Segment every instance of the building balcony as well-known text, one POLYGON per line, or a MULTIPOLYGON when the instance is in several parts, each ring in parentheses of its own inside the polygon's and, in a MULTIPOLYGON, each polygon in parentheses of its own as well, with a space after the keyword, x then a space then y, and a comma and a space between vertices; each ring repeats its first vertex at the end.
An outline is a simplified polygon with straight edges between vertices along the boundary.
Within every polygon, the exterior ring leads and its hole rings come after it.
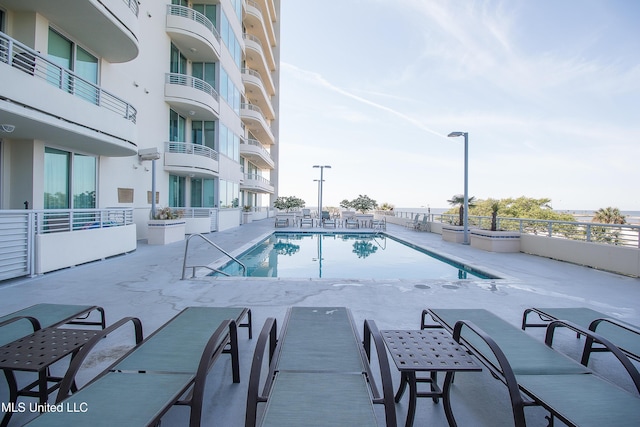
POLYGON ((264 116, 261 110, 258 106, 248 103, 241 103, 240 116, 246 128, 250 130, 253 135, 263 144, 275 144, 275 138, 271 130, 270 125, 264 116))
POLYGON ((0 113, 4 123, 15 125, 15 130, 9 137, 19 139, 36 139, 55 142, 67 148, 112 157, 136 155, 137 151, 136 109, 129 103, 96 85, 49 61, 47 57, 9 37, 5 33, 0 33, 0 81, 5 82, 0 89, 0 113))
POLYGON ((16 12, 34 12, 43 16, 66 34, 82 43, 83 47, 87 48, 95 54, 105 60, 112 63, 118 63, 130 61, 137 57, 139 52, 139 37, 138 4, 137 0, 3 0, 1 5, 10 10, 16 12))
POLYGON ((262 145, 259 141, 250 139, 247 141, 241 141, 240 148, 240 155, 247 159, 261 169, 275 169, 275 163, 270 154, 262 145))
POLYGON ((220 36, 214 25, 207 17, 191 8, 175 5, 167 5, 167 9, 166 30, 172 41, 182 54, 190 60, 198 62, 214 62, 219 60, 221 48, 220 36))
POLYGON ((245 44, 245 57, 246 67, 257 71, 262 77, 268 91, 268 92, 273 93, 275 89, 271 75, 271 72, 276 69, 275 63, 268 63, 261 41, 255 36, 245 33, 243 37, 245 44))
POLYGON ((272 120, 275 118, 275 112, 272 105, 271 96, 274 93, 268 94, 260 74, 257 71, 246 68, 242 69, 242 78, 245 88, 245 95, 252 104, 259 106, 262 111, 265 115, 267 119, 272 120))
MULTIPOLYGON (((256 1, 248 0, 245 4, 245 12, 243 22, 246 32, 259 38, 263 47, 268 47, 270 48, 264 50, 266 55, 273 57, 273 53, 270 47, 275 45, 276 41, 274 27, 269 19, 268 8, 260 5, 256 1)), ((273 61, 272 58, 267 61, 273 61)))
POLYGON ((259 175, 255 174, 245 174, 243 180, 240 184, 240 189, 246 191, 257 193, 269 193, 271 194, 275 192, 275 189, 271 182, 265 178, 259 175))
POLYGON ((208 83, 200 79, 183 74, 173 73, 167 73, 165 80, 165 100, 172 108, 183 116, 198 120, 213 120, 219 117, 219 96, 216 90, 208 83))
POLYGON ((165 142, 164 165, 164 170, 177 175, 195 177, 210 178, 218 175, 219 167, 218 152, 208 147, 202 145, 183 142, 165 142))

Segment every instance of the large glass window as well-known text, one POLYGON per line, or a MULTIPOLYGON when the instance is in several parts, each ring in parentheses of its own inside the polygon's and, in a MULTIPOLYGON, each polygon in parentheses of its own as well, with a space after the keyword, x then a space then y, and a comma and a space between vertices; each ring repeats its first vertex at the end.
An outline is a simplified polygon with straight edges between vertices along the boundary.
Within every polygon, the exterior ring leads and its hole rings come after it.
POLYGON ((242 67, 241 66, 242 56, 242 50, 235 34, 224 11, 222 11, 221 16, 221 29, 220 34, 222 39, 238 68, 242 67))
POLYGON ((72 153, 47 147, 45 147, 44 170, 44 209, 90 209, 96 207, 96 177, 97 161, 95 157, 72 153))
POLYGON ((193 9, 201 13, 207 17, 215 27, 217 27, 216 12, 216 5, 206 4, 193 4, 193 9))
POLYGON ((230 158, 236 161, 240 160, 239 150, 240 144, 240 137, 228 128, 222 124, 220 124, 220 136, 219 147, 218 152, 225 155, 230 158))
POLYGON ((239 205, 239 185, 240 184, 223 180, 220 180, 220 208, 237 208, 239 205))
POLYGON ((215 179, 199 179, 195 178, 191 180, 191 207, 215 207, 215 179))
POLYGON ((88 51, 77 45, 54 30, 50 28, 48 38, 48 54, 50 61, 66 70, 70 70, 81 79, 76 79, 62 72, 58 69, 50 69, 47 73, 47 78, 51 83, 94 103, 98 103, 98 90, 95 85, 98 83, 98 58, 90 54, 88 51))
POLYGON ((206 146, 214 150, 215 150, 215 121, 192 121, 192 143, 206 146))
POLYGON ((215 63, 209 63, 193 62, 192 65, 192 76, 202 80, 211 85, 214 89, 216 88, 215 77, 215 63))
POLYGON ((229 77, 227 73, 224 68, 221 68, 220 77, 220 95, 239 116, 239 112, 241 100, 241 93, 240 91, 229 77))
POLYGON ((87 209, 96 207, 96 157, 74 154, 73 159, 73 207, 76 209, 86 208, 87 209))
POLYGON ((171 44, 170 63, 170 72, 173 73, 183 74, 187 74, 187 60, 185 56, 180 53, 179 49, 175 45, 171 44))
POLYGON ((66 209, 70 208, 69 201, 69 182, 70 160, 70 153, 45 147, 44 182, 44 209, 66 209))
POLYGON ((186 142, 186 119, 173 110, 170 110, 170 122, 169 137, 171 142, 186 142))
POLYGON ((169 175, 169 207, 185 207, 186 183, 186 178, 184 177, 173 175, 169 175))

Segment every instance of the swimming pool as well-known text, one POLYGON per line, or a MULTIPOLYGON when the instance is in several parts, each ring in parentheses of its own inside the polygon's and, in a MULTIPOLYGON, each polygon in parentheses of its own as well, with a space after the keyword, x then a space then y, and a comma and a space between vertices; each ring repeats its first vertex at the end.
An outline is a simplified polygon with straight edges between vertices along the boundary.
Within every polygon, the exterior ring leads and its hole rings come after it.
MULTIPOLYGON (((282 233, 276 232, 237 258, 247 266, 247 277, 305 278, 381 279, 440 279, 451 280, 471 278, 492 279, 497 277, 462 265, 432 253, 411 246, 384 234, 342 233, 282 233)), ((231 275, 241 275, 238 263, 230 262, 219 269, 231 275)), ((220 276, 217 272, 212 276, 220 276)))

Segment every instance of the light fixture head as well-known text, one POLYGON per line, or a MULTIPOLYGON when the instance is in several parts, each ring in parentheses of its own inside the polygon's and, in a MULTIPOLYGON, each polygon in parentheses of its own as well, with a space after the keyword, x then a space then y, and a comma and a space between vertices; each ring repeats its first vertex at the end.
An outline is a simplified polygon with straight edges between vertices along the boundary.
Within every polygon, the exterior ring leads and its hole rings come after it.
POLYGON ((463 132, 457 131, 456 132, 452 132, 448 134, 448 137, 456 137, 463 136, 467 133, 463 132))
POLYGON ((0 128, 2 131, 3 132, 7 133, 11 133, 15 130, 15 126, 11 124, 0 124, 0 128))
POLYGON ((331 166, 329 165, 314 165, 313 168, 331 168, 331 166))

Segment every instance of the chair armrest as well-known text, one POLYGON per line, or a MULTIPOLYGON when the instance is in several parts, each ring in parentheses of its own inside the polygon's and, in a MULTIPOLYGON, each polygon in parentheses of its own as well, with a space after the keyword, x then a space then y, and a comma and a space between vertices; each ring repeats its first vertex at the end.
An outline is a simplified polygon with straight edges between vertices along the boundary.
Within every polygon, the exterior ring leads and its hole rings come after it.
POLYGON ((609 351, 615 355, 627 371, 633 382, 638 392, 640 393, 640 374, 628 357, 616 346, 604 337, 590 330, 584 328, 572 322, 560 320, 553 320, 547 327, 545 338, 545 344, 552 348, 554 333, 556 328, 561 327, 566 327, 578 333, 586 336, 585 347, 581 363, 586 366, 588 361, 588 353, 587 348, 591 348, 594 341, 602 345, 609 351))
POLYGON ((6 326, 17 321, 25 319, 29 321, 32 325, 33 329, 33 333, 41 329, 41 326, 39 322, 35 317, 27 316, 18 316, 10 319, 8 319, 2 322, 0 322, 0 327, 6 326))
POLYGON ((476 354, 492 372, 492 374, 497 375, 494 371, 496 368, 500 370, 499 374, 503 377, 503 381, 507 387, 511 402, 514 421, 516 427, 522 427, 526 426, 526 422, 524 412, 525 403, 520 392, 518 384, 514 373, 505 355, 493 338, 472 322, 464 320, 458 320, 454 326, 453 333, 453 339, 460 344, 463 340, 467 346, 473 348, 462 336, 462 330, 465 326, 482 339, 488 345, 499 365, 498 367, 494 366, 488 359, 486 355, 482 355, 476 350, 476 354))
MULTIPOLYGON (((143 339, 142 323, 137 317, 125 317, 106 328, 99 331, 90 341, 83 345, 76 355, 74 355, 68 369, 63 378, 60 385, 56 400, 56 405, 69 395, 69 393, 75 385, 75 377, 87 356, 95 346, 99 342, 109 334, 116 330, 128 322, 133 322, 136 344, 137 346, 143 339)), ((94 378, 91 382, 104 375, 107 371, 103 371, 94 378)))
POLYGON ((374 399, 374 403, 384 403, 385 411, 386 426, 396 426, 397 424, 393 388, 389 362, 384 342, 377 326, 373 320, 364 320, 364 337, 363 346, 368 362, 371 358, 371 340, 375 344, 379 367, 383 393, 380 395, 372 377, 368 379, 374 399))
POLYGON ((273 380, 272 369, 273 357, 276 349, 277 341, 277 323, 276 319, 271 317, 267 319, 263 327, 257 340, 251 367, 248 386, 246 411, 245 418, 245 427, 252 427, 256 426, 257 406, 258 402, 266 402, 268 393, 273 380), (259 393, 261 374, 263 363, 263 358, 268 343, 269 345, 269 354, 268 358, 269 368, 269 376, 266 381, 264 386, 262 396, 259 393))

